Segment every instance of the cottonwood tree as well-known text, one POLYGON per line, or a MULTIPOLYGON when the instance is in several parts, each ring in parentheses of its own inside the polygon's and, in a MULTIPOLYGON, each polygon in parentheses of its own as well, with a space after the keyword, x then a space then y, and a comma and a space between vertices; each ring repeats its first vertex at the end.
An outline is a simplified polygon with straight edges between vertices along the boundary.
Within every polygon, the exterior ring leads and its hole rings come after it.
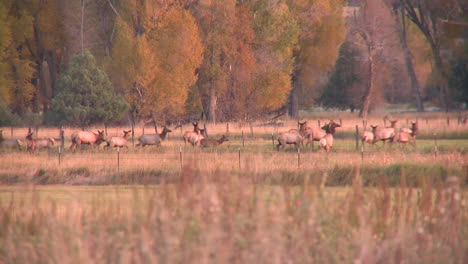
POLYGON ((425 37, 431 48, 432 56, 434 63, 434 72, 435 78, 439 91, 439 95, 440 105, 447 110, 448 110, 450 106, 451 96, 449 92, 447 83, 448 75, 441 53, 441 49, 445 36, 443 31, 440 27, 440 19, 451 19, 453 15, 457 13, 459 3, 456 1, 423 0, 401 0, 394 3, 395 8, 403 10, 404 14, 418 27, 425 37))
POLYGON ((399 38, 400 43, 403 53, 407 72, 410 79, 410 84, 416 104, 417 108, 419 112, 424 112, 424 106, 422 100, 420 89, 420 85, 417 77, 413 62, 412 55, 410 49, 408 45, 407 36, 407 28, 408 28, 406 15, 402 5, 400 4, 401 0, 385 0, 386 5, 392 12, 392 16, 395 22, 395 30, 399 38))
POLYGON ((355 42, 364 46, 365 54, 366 58, 368 79, 366 84, 366 88, 362 98, 361 109, 360 107, 359 117, 366 119, 370 109, 371 102, 376 92, 376 70, 377 60, 381 57, 384 43, 383 39, 379 37, 379 31, 382 24, 379 17, 373 11, 376 7, 376 3, 373 1, 363 1, 359 14, 354 19, 354 24, 352 29, 352 33, 358 36, 361 41, 355 42))
POLYGON ((116 20, 116 35, 110 58, 105 64, 110 73, 111 79, 118 89, 124 93, 131 106, 131 112, 134 117, 144 117, 156 115, 174 116, 184 114, 190 87, 196 82, 196 70, 202 61, 203 48, 198 27, 195 20, 189 11, 179 4, 164 5, 157 2, 122 2, 120 6, 114 7, 120 12, 116 20))
POLYGON ((339 49, 345 37, 345 28, 343 14, 343 8, 344 2, 337 0, 328 0, 310 1, 294 0, 289 2, 291 9, 299 24, 299 41, 294 52, 294 56, 295 62, 292 76, 293 88, 291 91, 289 101, 289 113, 291 117, 297 118, 300 105, 304 106, 316 103, 322 92, 318 83, 318 79, 327 73, 335 63, 338 57, 339 49))

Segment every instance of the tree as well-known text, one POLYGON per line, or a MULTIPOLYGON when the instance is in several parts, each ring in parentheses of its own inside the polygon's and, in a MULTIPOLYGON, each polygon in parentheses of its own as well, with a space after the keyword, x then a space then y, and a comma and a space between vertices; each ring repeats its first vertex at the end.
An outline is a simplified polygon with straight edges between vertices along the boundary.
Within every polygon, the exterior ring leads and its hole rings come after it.
POLYGON ((439 19, 452 19, 459 9, 457 1, 419 0, 401 0, 396 3, 395 2, 396 8, 401 8, 406 16, 416 25, 423 34, 430 45, 434 62, 434 73, 439 92, 439 97, 440 105, 447 110, 449 109, 450 105, 451 96, 449 93, 447 82, 448 78, 448 74, 441 55, 441 47, 445 38, 444 33, 441 29, 439 19))
POLYGON ((136 118, 143 116, 161 115, 167 118, 173 116, 184 114, 189 93, 189 89, 197 80, 196 71, 202 60, 203 49, 197 24, 193 16, 178 3, 168 4, 163 4, 155 2, 136 3, 124 1, 120 7, 120 15, 116 19, 116 35, 110 58, 106 62, 106 68, 109 72, 112 80, 118 90, 122 91, 130 104, 132 115, 136 118), (154 19, 153 12, 157 13, 158 19, 154 19))
POLYGON ((345 28, 343 16, 343 6, 344 2, 340 0, 321 0, 317 1, 291 0, 289 4, 294 15, 297 19, 299 26, 299 42, 295 49, 294 54, 295 63, 293 73, 293 88, 291 91, 289 101, 289 113, 291 117, 298 118, 298 114, 299 106, 304 106, 316 103, 320 96, 321 92, 318 80, 329 71, 336 61, 340 47, 345 37, 345 28))
POLYGON ((410 84, 417 107, 419 112, 424 112, 424 106, 422 101, 419 82, 416 74, 410 49, 408 45, 407 38, 407 24, 405 15, 402 6, 398 2, 401 0, 387 0, 384 1, 387 5, 392 11, 392 15, 395 21, 396 31, 399 38, 404 57, 406 69, 410 79, 410 84))
POLYGON ((360 110, 359 117, 366 119, 370 109, 371 103, 375 95, 377 87, 376 84, 376 66, 382 54, 383 40, 379 36, 379 31, 382 24, 379 17, 372 10, 378 9, 378 5, 373 1, 365 0, 367 1, 362 2, 360 13, 355 19, 352 31, 355 34, 360 37, 361 42, 357 43, 362 43, 366 52, 365 56, 366 58, 368 79, 366 84, 366 88, 363 96, 360 110))
POLYGON ((116 95, 113 91, 112 86, 106 74, 97 67, 94 57, 86 50, 84 53, 73 58, 68 68, 63 76, 57 80, 56 86, 58 92, 52 100, 51 107, 47 114, 47 118, 49 122, 57 124, 69 124, 82 126, 82 127, 99 122, 107 122, 121 119, 128 109, 128 105, 121 95, 116 95))
POLYGON ((360 103, 359 99, 355 95, 360 93, 355 90, 356 86, 361 86, 361 79, 359 75, 360 66, 358 59, 361 56, 359 50, 355 48, 350 40, 341 45, 337 62, 332 71, 328 81, 320 98, 320 102, 326 107, 344 109, 349 108, 353 109, 360 103))

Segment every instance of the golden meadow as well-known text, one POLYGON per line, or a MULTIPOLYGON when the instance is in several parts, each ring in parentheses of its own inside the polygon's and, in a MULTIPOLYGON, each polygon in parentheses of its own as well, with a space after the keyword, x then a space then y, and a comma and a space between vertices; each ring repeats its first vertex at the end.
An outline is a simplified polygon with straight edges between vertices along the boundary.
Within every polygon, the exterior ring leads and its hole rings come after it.
MULTIPOLYGON (((331 119, 342 122, 335 135, 336 140, 331 152, 317 151, 306 145, 300 152, 290 146, 284 151, 276 151, 272 138, 280 132, 297 127, 297 121, 283 120, 284 127, 260 126, 263 122, 207 124, 209 137, 217 138, 224 134, 231 140, 216 148, 203 149, 183 144, 181 132, 193 129, 190 123, 173 131, 161 147, 134 148, 131 141, 128 149, 87 149, 70 152, 69 135, 78 129, 65 128, 65 150, 60 150, 60 165, 58 148, 31 153, 25 150, 0 150, 0 263, 56 262, 71 263, 287 263, 466 263, 468 256, 467 164, 468 126, 458 121, 457 115, 429 114, 418 115, 420 130, 416 147, 392 145, 365 146, 363 154, 354 139, 357 124, 362 132, 363 121, 350 116, 326 114, 309 119, 312 125, 323 124, 331 119)), ((405 122, 416 120, 414 114, 401 114, 387 117, 399 120, 398 127, 408 127, 405 122)), ((39 128, 39 137, 59 137, 59 128, 39 128)), ((108 127, 108 136, 120 136, 126 127, 108 127)), ((23 138, 28 128, 14 128, 14 137, 23 138)), ((384 125, 383 116, 377 116, 366 123, 384 125)), ((142 135, 142 127, 135 127, 135 137, 142 135)), ((10 138, 10 128, 3 128, 5 138, 10 138)), ((155 129, 146 127, 145 133, 153 133, 155 129)))

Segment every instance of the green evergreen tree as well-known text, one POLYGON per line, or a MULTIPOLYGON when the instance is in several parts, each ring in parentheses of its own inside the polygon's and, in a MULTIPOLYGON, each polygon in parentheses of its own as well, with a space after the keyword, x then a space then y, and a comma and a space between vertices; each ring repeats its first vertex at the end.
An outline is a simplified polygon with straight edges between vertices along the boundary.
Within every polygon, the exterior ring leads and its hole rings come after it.
POLYGON ((99 69, 96 64, 94 57, 87 51, 83 54, 73 58, 66 72, 61 78, 57 80, 56 86, 58 91, 56 95, 52 100, 50 109, 47 116, 47 120, 52 123, 59 124, 69 124, 83 126, 87 126, 94 123, 113 121, 121 119, 128 109, 128 105, 122 96, 114 94, 112 86, 105 72, 99 69))
POLYGON ((355 84, 360 82, 359 76, 356 71, 358 71, 357 60, 360 52, 355 48, 354 48, 350 42, 345 42, 340 48, 338 59, 327 84, 320 98, 320 102, 326 107, 334 107, 342 109, 359 105, 359 98, 355 98, 353 95, 353 87, 355 84))

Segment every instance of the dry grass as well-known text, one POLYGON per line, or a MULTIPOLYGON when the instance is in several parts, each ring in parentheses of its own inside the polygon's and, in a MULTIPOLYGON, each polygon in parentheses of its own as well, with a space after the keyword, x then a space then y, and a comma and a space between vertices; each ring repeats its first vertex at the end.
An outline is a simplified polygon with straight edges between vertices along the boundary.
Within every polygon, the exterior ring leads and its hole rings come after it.
MULTIPOLYGON (((383 181, 378 188, 362 189, 359 171, 355 170, 352 187, 322 189, 305 181, 301 187, 261 185, 252 184, 246 179, 230 176, 222 183, 190 182, 191 169, 187 168, 182 173, 184 179, 177 184, 167 184, 151 187, 53 187, 1 189, 0 232, 0 261, 6 263, 32 263, 47 262, 82 263, 300 263, 464 263, 467 258, 468 213, 466 193, 460 190, 457 179, 435 188, 429 182, 417 190, 403 186, 390 190, 383 181)), ((217 177, 228 176, 220 173, 217 177)))
MULTIPOLYGON (((39 263, 43 262, 86 263, 359 263, 468 263, 468 204, 466 189, 468 178, 468 147, 467 126, 456 124, 456 116, 447 127, 445 116, 428 116, 428 125, 421 124, 422 135, 428 135, 426 140, 419 140, 416 148, 383 147, 366 147, 363 160, 352 139, 356 123, 362 126, 362 121, 343 116, 343 129, 338 130, 334 150, 328 153, 303 149, 299 155, 292 147, 280 152, 274 150, 270 135, 295 127, 297 121, 285 121, 285 126, 279 129, 252 125, 253 135, 249 124, 229 124, 229 141, 218 148, 202 149, 183 145, 180 129, 173 131, 161 147, 130 148, 121 150, 119 168, 117 168, 117 151, 97 149, 61 153, 61 163, 59 167, 57 149, 35 152, 4 150, 0 151, 0 182, 10 185, 0 186, 0 263, 39 263), (429 135, 438 133, 438 152, 434 153, 434 141, 429 135)), ((217 138, 226 132, 226 123, 208 126, 210 136, 217 138)), ((58 136, 58 129, 40 129, 39 137, 58 136)), ((109 128, 109 136, 119 135, 124 128, 109 128)), ((341 118, 327 114, 319 117, 323 120, 341 118)), ((27 128, 14 130, 15 135, 26 134, 27 128)), ((367 122, 383 123, 381 116, 367 122)), ((66 128, 67 139, 74 129, 66 128)), ((188 125, 183 127, 182 132, 193 129, 188 125)), ((10 130, 3 128, 6 137, 10 130)), ((139 127, 135 135, 142 134, 139 127)), ((146 127, 146 134, 153 130, 146 127)))

